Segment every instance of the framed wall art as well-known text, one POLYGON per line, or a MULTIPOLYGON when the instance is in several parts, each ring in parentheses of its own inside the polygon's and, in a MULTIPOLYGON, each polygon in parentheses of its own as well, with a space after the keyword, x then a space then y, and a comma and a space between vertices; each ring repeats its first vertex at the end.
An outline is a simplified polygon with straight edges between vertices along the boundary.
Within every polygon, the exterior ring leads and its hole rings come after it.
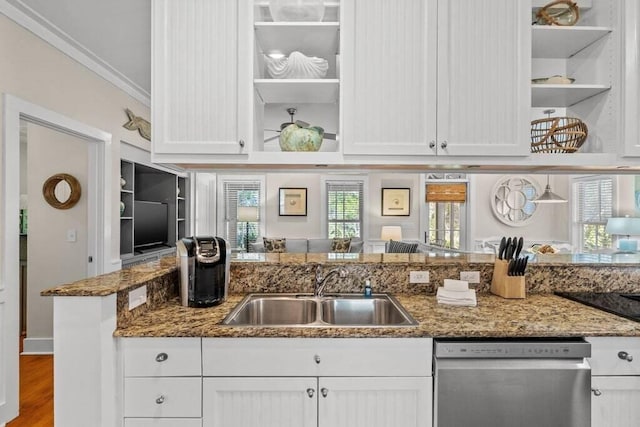
POLYGON ((410 216, 410 188, 382 188, 382 193, 381 197, 382 203, 381 216, 410 216))
POLYGON ((307 188, 279 188, 279 216, 307 216, 307 188))

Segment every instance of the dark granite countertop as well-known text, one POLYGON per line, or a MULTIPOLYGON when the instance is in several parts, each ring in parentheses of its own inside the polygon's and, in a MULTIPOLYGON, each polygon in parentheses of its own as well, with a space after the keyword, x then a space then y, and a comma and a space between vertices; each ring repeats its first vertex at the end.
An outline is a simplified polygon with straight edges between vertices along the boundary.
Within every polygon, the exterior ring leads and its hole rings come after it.
POLYGON ((418 326, 395 328, 294 327, 234 327, 221 325, 222 320, 241 299, 243 295, 232 295, 222 304, 216 307, 199 309, 180 306, 177 299, 169 301, 164 305, 137 318, 128 325, 115 331, 115 336, 124 337, 297 337, 304 338, 327 337, 337 338, 342 337, 558 337, 581 336, 640 336, 640 323, 628 320, 554 295, 545 294, 531 295, 524 299, 506 299, 490 294, 478 294, 478 307, 460 307, 437 304, 435 296, 410 296, 396 295, 397 299, 418 322, 418 326))

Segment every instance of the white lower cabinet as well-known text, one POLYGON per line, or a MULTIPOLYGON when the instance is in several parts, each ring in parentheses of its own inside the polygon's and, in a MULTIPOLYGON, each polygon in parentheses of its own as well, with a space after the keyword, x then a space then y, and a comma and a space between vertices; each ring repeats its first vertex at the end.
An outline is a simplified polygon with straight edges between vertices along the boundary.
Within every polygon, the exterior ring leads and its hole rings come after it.
POLYGON ((640 338, 618 337, 599 337, 586 339, 592 344, 592 356, 589 361, 592 369, 592 427, 637 427, 640 419, 640 338))
POLYGON ((430 427, 432 423, 432 339, 265 339, 250 339, 203 339, 203 427, 247 427, 259 425, 263 427, 299 426, 310 427, 430 427))
POLYGON ((425 427, 431 425, 432 379, 428 377, 350 377, 288 378, 284 377, 220 378, 211 377, 203 380, 203 427, 248 427, 252 426, 271 427, 291 426, 302 427, 425 427))
POLYGON ((169 419, 156 419, 151 418, 147 419, 126 419, 124 423, 124 427, 202 427, 202 423, 200 419, 175 418, 169 419))

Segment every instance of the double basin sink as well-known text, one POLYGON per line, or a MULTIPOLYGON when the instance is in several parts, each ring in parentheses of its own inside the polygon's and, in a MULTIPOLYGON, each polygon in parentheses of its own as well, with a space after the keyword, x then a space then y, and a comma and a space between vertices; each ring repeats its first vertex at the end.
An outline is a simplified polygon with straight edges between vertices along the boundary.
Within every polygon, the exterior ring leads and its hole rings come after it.
POLYGON ((236 326, 302 327, 324 327, 328 326, 345 327, 392 327, 413 326, 418 324, 394 297, 388 294, 373 294, 370 298, 359 294, 339 294, 316 297, 310 294, 282 294, 254 293, 246 296, 223 321, 223 325, 236 326))

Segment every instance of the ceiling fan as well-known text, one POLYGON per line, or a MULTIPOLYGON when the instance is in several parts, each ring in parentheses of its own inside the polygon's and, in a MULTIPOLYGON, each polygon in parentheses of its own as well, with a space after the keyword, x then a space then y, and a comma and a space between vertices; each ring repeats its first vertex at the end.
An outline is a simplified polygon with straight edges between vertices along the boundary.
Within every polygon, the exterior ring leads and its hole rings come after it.
MULTIPOLYGON (((300 127, 310 127, 309 123, 299 120, 294 120, 294 116, 298 109, 291 107, 286 109, 287 112, 290 116, 290 121, 281 123, 279 130, 273 129, 265 129, 265 131, 275 132, 277 134, 264 140, 265 143, 279 138, 279 133, 283 130, 288 126, 292 124, 296 124, 300 127)), ((325 132, 323 136, 324 139, 336 140, 336 133, 329 133, 325 132)))

